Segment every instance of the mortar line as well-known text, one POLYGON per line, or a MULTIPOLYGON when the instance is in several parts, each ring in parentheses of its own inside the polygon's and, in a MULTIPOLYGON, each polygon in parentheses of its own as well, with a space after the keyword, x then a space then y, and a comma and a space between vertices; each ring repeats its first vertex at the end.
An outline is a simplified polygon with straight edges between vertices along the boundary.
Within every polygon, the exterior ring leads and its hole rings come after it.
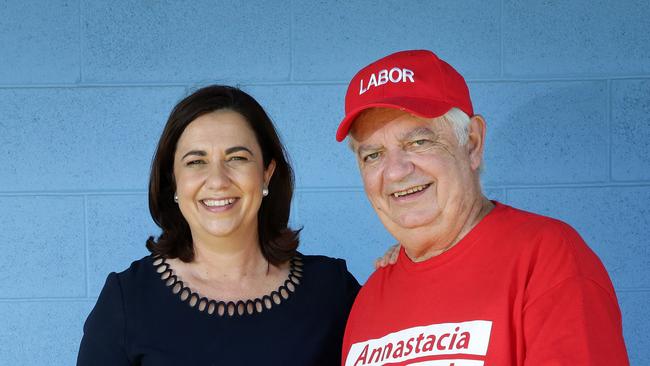
POLYGON ((499 31, 500 37, 500 75, 502 79, 504 75, 504 35, 504 0, 501 0, 500 7, 500 33, 499 31))
MULTIPOLYGON (((644 75, 628 75, 604 77, 600 76, 546 76, 538 75, 534 77, 482 78, 465 79, 469 83, 491 83, 496 84, 519 83, 544 83, 567 82, 578 82, 616 80, 650 80, 650 74, 644 75)), ((88 83, 79 84, 69 83, 32 84, 28 85, 22 84, 0 84, 0 90, 5 89, 35 89, 58 88, 104 88, 135 87, 150 88, 154 87, 158 88, 163 87, 185 87, 196 83, 191 81, 183 82, 138 82, 128 83, 124 82, 88 83)), ((295 80, 289 81, 266 81, 244 80, 238 81, 236 85, 253 86, 299 86, 303 85, 326 86, 347 86, 349 80, 317 80, 313 81, 299 80, 295 80)))
POLYGON ((289 24, 290 28, 289 47, 289 81, 292 82, 294 81, 294 59, 295 55, 294 44, 294 17, 295 11, 294 13, 295 0, 290 0, 290 20, 289 24))
POLYGON ((66 302, 89 301, 96 301, 98 297, 26 297, 22 298, 6 298, 0 299, 0 303, 12 303, 35 302, 66 302))
POLYGON ((612 158, 613 139, 612 135, 613 133, 612 126, 613 128, 612 119, 612 81, 607 79, 607 94, 606 113, 608 133, 608 148, 607 146, 608 159, 609 181, 612 182, 614 181, 613 176, 613 156, 612 158))
POLYGON ((83 21, 83 0, 78 0, 78 6, 79 36, 78 42, 79 42, 78 58, 79 66, 79 75, 78 84, 82 84, 84 79, 83 75, 84 45, 83 38, 84 40, 83 21))
POLYGON ((89 258, 90 258, 88 245, 89 243, 89 232, 88 228, 89 224, 88 215, 88 196, 84 194, 83 198, 84 206, 84 238, 85 274, 85 296, 88 297, 90 292, 90 281, 89 268, 90 270, 89 262, 89 258))
POLYGON ((62 191, 6 191, 4 192, 0 191, 0 196, 37 196, 82 196, 86 195, 109 196, 138 195, 143 194, 147 194, 147 191, 129 191, 127 190, 121 191, 67 191, 61 190, 62 191))
MULTIPOLYGON (((506 183, 484 184, 482 189, 528 189, 551 188, 600 188, 623 187, 650 187, 650 181, 646 180, 635 180, 633 181, 623 181, 582 183, 506 183)), ((64 191, 66 190, 40 191, 37 190, 33 191, 0 191, 0 197, 33 196, 82 196, 86 195, 91 196, 113 196, 136 195, 147 195, 147 190, 117 190, 95 191, 88 190, 84 191, 64 191)), ((297 186, 295 192, 325 192, 329 191, 354 192, 363 191, 363 186, 340 186, 297 186)))

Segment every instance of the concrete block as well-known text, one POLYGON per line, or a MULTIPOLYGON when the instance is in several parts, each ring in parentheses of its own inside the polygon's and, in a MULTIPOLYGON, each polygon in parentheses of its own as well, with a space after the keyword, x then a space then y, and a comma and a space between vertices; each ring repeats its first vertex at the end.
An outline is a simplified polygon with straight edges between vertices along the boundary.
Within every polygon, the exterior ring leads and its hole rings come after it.
POLYGON ((332 80, 348 82, 358 70, 373 61, 394 52, 409 49, 430 49, 452 65, 466 77, 492 77, 500 74, 500 48, 499 23, 500 7, 488 2, 473 0, 459 6, 457 2, 448 0, 432 2, 428 1, 404 2, 383 0, 379 1, 294 2, 294 14, 295 22, 293 36, 294 49, 293 72, 294 80, 332 80))
POLYGON ((650 332, 650 317, 647 310, 648 305, 650 302, 650 292, 646 291, 619 291, 617 295, 621 308, 623 319, 623 331, 631 366, 641 366, 650 364, 650 337, 647 336, 650 332))
POLYGON ((156 238, 160 233, 160 229, 153 223, 148 210, 148 198, 146 194, 138 195, 100 195, 88 197, 88 256, 89 296, 98 296, 109 272, 120 272, 128 268, 131 262, 149 254, 145 247, 146 239, 153 234, 156 238))
POLYGON ((648 227, 650 227, 650 210, 647 205, 650 200, 650 187, 605 187, 603 188, 560 188, 514 189, 508 190, 509 203, 516 207, 561 219, 576 228, 590 247, 598 254, 606 267, 614 284, 618 288, 647 287, 650 282, 650 242, 648 238, 648 227))
POLYGON ((344 114, 344 105, 345 87, 337 85, 294 85, 292 86, 248 86, 244 88, 259 101, 273 120, 293 163, 298 187, 349 186, 362 186, 355 158, 345 141, 338 144, 335 139, 335 132, 344 114))
POLYGON ((72 297, 85 296, 85 276, 84 219, 83 198, 72 196, 0 196, 0 220, 3 224, 3 228, 0 232, 0 242, 3 248, 3 254, 0 258, 0 286, 3 290, 0 298, 59 297, 72 297))
POLYGON ((0 110, 4 111, 0 119, 0 163, 5 173, 0 176, 0 191, 49 190, 146 189, 151 161, 157 142, 171 108, 184 94, 184 88, 162 88, 128 88, 12 89, 0 90, 0 110))
POLYGON ((382 256, 389 247, 397 242, 385 229, 367 200, 364 192, 301 192, 298 204, 300 223, 304 228, 301 234, 301 243, 300 250, 306 254, 319 254, 346 259, 349 271, 363 284, 374 269, 373 264, 376 258, 382 256))
POLYGON ((505 189, 497 188, 483 188, 483 192, 484 194, 488 199, 497 201, 503 203, 505 203, 507 198, 506 195, 505 189))
POLYGON ((506 75, 530 77, 576 75, 609 75, 646 74, 650 71, 650 35, 647 18, 650 13, 650 3, 643 0, 635 0, 620 2, 601 0, 556 1, 529 1, 505 0, 503 6, 503 45, 504 71, 506 75))
POLYGON ((94 301, 34 301, 32 302, 0 302, 0 321, 3 325, 0 329, 0 359, 3 365, 25 366, 30 365, 75 365, 83 331, 83 325, 87 316, 94 305, 94 301))
POLYGON ((484 83, 474 83, 470 86, 475 112, 485 117, 487 124, 483 182, 487 184, 532 184, 582 182, 600 182, 608 180, 608 146, 609 138, 606 108, 607 98, 606 82, 597 81, 581 82, 484 83))
POLYGON ((0 47, 2 51, 0 57, 0 84, 30 84, 73 83, 79 80, 80 71, 79 52, 80 48, 79 13, 78 1, 54 0, 43 2, 4 1, 0 5, 0 47))
POLYGON ((650 140, 650 80, 619 80, 612 82, 612 109, 611 116, 612 146, 611 150, 612 158, 612 176, 614 180, 650 180, 650 140))
POLYGON ((290 12, 282 2, 243 2, 231 0, 179 2, 171 1, 147 2, 86 0, 83 7, 84 56, 83 63, 83 79, 87 82, 173 82, 219 80, 288 80, 290 67, 290 12))

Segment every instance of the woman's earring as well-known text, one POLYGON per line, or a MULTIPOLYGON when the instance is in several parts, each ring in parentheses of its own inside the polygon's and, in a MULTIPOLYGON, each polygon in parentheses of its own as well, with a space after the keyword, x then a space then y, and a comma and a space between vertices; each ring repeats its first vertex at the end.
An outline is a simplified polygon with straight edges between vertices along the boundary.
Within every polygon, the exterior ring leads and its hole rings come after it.
POLYGON ((175 193, 173 197, 174 202, 177 203, 178 203, 178 197, 176 193, 175 193))
POLYGON ((269 192, 268 186, 267 188, 265 185, 262 191, 262 195, 265 197, 268 196, 269 192))

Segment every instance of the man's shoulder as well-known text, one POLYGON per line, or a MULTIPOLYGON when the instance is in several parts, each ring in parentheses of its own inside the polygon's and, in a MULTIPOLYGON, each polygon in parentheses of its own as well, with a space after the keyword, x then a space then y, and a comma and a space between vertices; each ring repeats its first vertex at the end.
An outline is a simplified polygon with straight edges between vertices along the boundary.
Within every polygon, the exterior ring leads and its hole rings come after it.
POLYGON ((499 203, 497 207, 501 212, 492 223, 492 227, 499 227, 502 231, 507 232, 509 237, 524 239, 533 243, 542 240, 548 245, 562 245, 567 242, 582 242, 580 236, 572 226, 562 220, 548 216, 505 205, 499 203))
POLYGON ((550 228, 569 227, 569 225, 563 221, 546 215, 507 205, 497 202, 496 209, 501 213, 500 218, 502 220, 508 220, 509 223, 515 225, 527 224, 531 226, 536 226, 542 228, 550 228))
POLYGON ((529 261, 528 268, 534 273, 539 273, 548 282, 550 278, 554 278, 558 281, 573 277, 581 277, 588 278, 602 284, 606 287, 610 287, 606 270, 597 255, 587 244, 573 227, 567 223, 557 219, 513 208, 509 208, 512 212, 513 222, 509 223, 510 227, 510 251, 518 254, 523 262, 529 261))
POLYGON ((395 270, 395 264, 385 267, 376 269, 368 278, 361 288, 355 300, 354 307, 365 308, 368 306, 375 308, 382 305, 381 294, 385 295, 392 290, 387 287, 387 281, 395 270))

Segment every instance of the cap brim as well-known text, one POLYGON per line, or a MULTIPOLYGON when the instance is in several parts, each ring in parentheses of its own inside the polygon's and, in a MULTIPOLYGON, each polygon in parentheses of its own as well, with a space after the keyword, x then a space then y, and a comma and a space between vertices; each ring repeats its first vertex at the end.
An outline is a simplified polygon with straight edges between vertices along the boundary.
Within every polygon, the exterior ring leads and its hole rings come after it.
POLYGON ((388 98, 383 100, 361 106, 349 112, 340 123, 336 133, 336 139, 339 143, 344 140, 348 134, 351 127, 355 120, 364 110, 377 107, 399 109, 424 118, 433 118, 441 116, 450 110, 453 106, 447 102, 431 101, 430 99, 412 98, 388 98))

